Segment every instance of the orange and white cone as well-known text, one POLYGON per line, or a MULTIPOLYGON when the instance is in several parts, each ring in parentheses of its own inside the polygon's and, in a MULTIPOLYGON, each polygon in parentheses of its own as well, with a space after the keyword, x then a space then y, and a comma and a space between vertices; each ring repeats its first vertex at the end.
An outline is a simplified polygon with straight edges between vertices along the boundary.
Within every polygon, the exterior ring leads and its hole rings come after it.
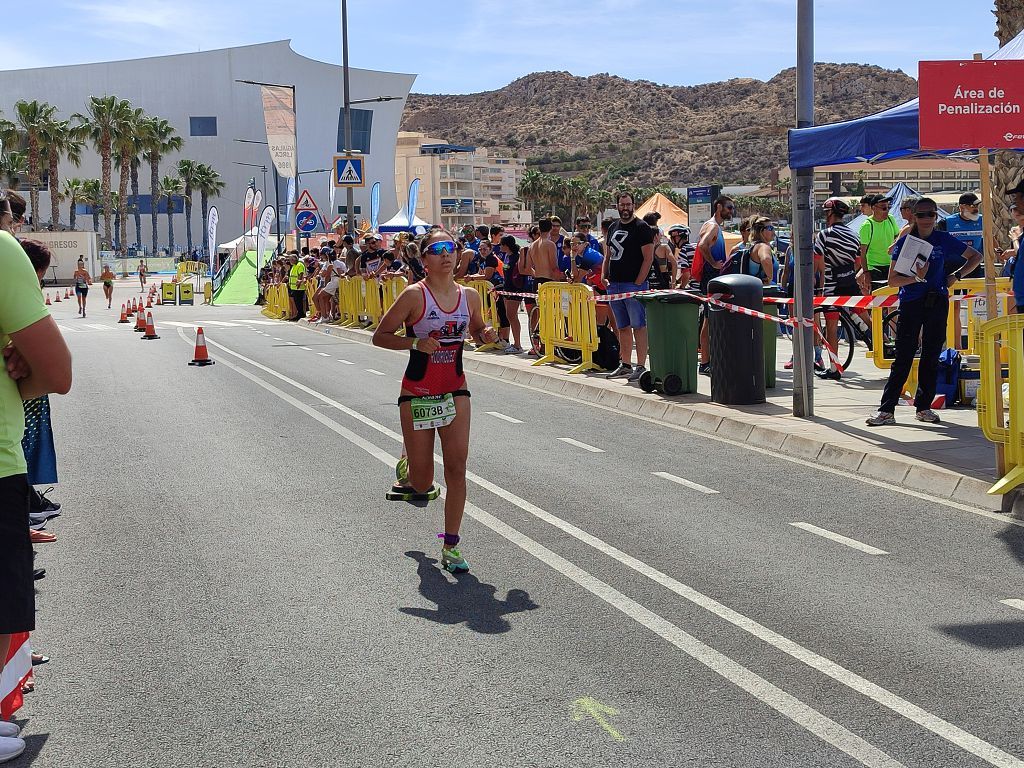
POLYGON ((62 301, 61 296, 59 290, 55 293, 54 303, 59 303, 62 301))
POLYGON ((157 294, 156 301, 156 305, 158 306, 162 306, 162 299, 161 294, 157 294))
POLYGON ((205 366, 214 364, 216 362, 209 358, 207 347, 204 334, 202 327, 198 327, 197 331, 194 358, 189 364, 191 366, 205 366))
POLYGON ((146 322, 144 312, 140 309, 136 315, 136 322, 135 326, 133 330, 136 332, 146 332, 146 322))
POLYGON ((70 290, 68 289, 66 289, 64 297, 64 299, 70 299, 71 297, 70 290))
POLYGON ((147 340, 157 339, 161 338, 156 334, 152 313, 150 312, 146 312, 145 334, 141 338, 147 340))
POLYGON ((50 306, 51 304, 51 302, 49 294, 47 292, 46 296, 45 305, 50 306))
POLYGON ((149 309, 153 307, 152 294, 150 294, 147 298, 146 308, 149 309))
POLYGON ((122 303, 121 314, 118 323, 126 324, 128 322, 126 305, 122 303))

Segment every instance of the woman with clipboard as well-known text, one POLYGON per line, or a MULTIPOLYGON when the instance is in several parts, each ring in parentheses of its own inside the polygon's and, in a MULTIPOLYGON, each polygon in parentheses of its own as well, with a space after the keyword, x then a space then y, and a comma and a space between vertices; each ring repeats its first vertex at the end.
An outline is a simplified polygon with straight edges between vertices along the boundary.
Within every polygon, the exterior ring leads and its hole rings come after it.
POLYGON ((945 232, 936 229, 938 213, 936 204, 931 198, 921 198, 914 207, 913 227, 908 234, 898 240, 893 249, 893 265, 888 278, 889 286, 899 289, 900 311, 897 324, 895 356, 878 411, 865 421, 870 427, 895 423, 894 412, 911 369, 920 336, 921 340, 921 355, 918 374, 918 387, 914 402, 917 420, 928 423, 938 423, 941 419, 930 409, 935 393, 939 354, 944 341, 949 304, 949 286, 976 268, 983 258, 978 251, 945 232), (912 264, 908 264, 909 250, 917 251, 918 257, 912 264))

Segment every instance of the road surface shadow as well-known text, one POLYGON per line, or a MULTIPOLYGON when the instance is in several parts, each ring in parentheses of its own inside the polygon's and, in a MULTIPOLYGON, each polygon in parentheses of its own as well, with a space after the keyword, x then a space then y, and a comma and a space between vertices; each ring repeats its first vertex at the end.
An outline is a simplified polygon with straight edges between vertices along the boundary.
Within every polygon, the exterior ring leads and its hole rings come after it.
POLYGON ((992 650, 1005 650, 1024 646, 1024 621, 1005 621, 1003 622, 987 622, 983 623, 939 626, 939 630, 955 638, 975 646, 992 650))
MULTIPOLYGON (((18 768, 31 765, 40 754, 49 737, 47 733, 22 736, 26 744, 25 751, 15 760, 10 764, 18 768)), ((25 723, 18 724, 24 729, 25 723)))
POLYGON ((399 609, 402 613, 448 625, 466 624, 469 629, 482 634, 498 634, 510 631, 512 627, 505 617, 510 614, 533 610, 539 607, 524 590, 511 589, 504 600, 496 599, 496 586, 482 582, 470 571, 453 575, 457 582, 452 583, 438 566, 439 561, 420 551, 409 551, 404 554, 417 562, 417 574, 420 579, 419 593, 426 599, 438 606, 436 610, 420 608, 404 607, 399 609))
POLYGON ((1024 565, 1024 528, 1015 525, 1011 525, 996 535, 998 538, 1003 541, 1014 557, 1024 565))

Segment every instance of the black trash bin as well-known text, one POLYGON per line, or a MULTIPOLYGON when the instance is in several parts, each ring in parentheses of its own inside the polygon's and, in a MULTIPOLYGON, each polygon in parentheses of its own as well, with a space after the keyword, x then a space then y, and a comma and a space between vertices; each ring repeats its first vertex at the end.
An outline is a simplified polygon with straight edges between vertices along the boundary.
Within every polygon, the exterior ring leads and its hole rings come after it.
MULTIPOLYGON (((763 320, 708 304, 709 339, 712 374, 712 401, 724 405, 751 405, 765 402, 765 362, 763 342, 763 320)), ((708 287, 708 294, 724 294, 723 302, 763 312, 763 287, 760 279, 747 275, 727 275, 710 280, 708 287)))

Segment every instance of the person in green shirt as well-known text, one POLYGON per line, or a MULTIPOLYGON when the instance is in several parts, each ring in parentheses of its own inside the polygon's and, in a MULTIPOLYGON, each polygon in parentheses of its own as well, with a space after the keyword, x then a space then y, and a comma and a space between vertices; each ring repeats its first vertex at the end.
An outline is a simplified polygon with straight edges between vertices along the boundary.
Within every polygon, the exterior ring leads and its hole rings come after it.
POLYGON ((290 320, 296 322, 305 316, 305 269, 296 252, 290 256, 290 265, 288 283, 291 315, 290 320))
POLYGON ((872 215, 860 226, 861 260, 868 268, 872 282, 885 283, 888 279, 888 274, 891 258, 889 251, 899 234, 900 228, 894 217, 889 214, 890 200, 882 195, 876 195, 871 202, 872 215))
MULTIPOLYGON (((35 613, 32 550, 27 523, 30 505, 30 489, 22 446, 24 427, 23 401, 49 393, 67 393, 71 385, 71 356, 58 328, 46 309, 37 276, 25 252, 9 232, 0 231, 0 341, 6 368, 0 372, 0 586, 0 671, 7 656, 11 633, 33 631, 35 613)), ((0 198, 0 228, 8 227, 12 216, 8 200, 0 198)))

